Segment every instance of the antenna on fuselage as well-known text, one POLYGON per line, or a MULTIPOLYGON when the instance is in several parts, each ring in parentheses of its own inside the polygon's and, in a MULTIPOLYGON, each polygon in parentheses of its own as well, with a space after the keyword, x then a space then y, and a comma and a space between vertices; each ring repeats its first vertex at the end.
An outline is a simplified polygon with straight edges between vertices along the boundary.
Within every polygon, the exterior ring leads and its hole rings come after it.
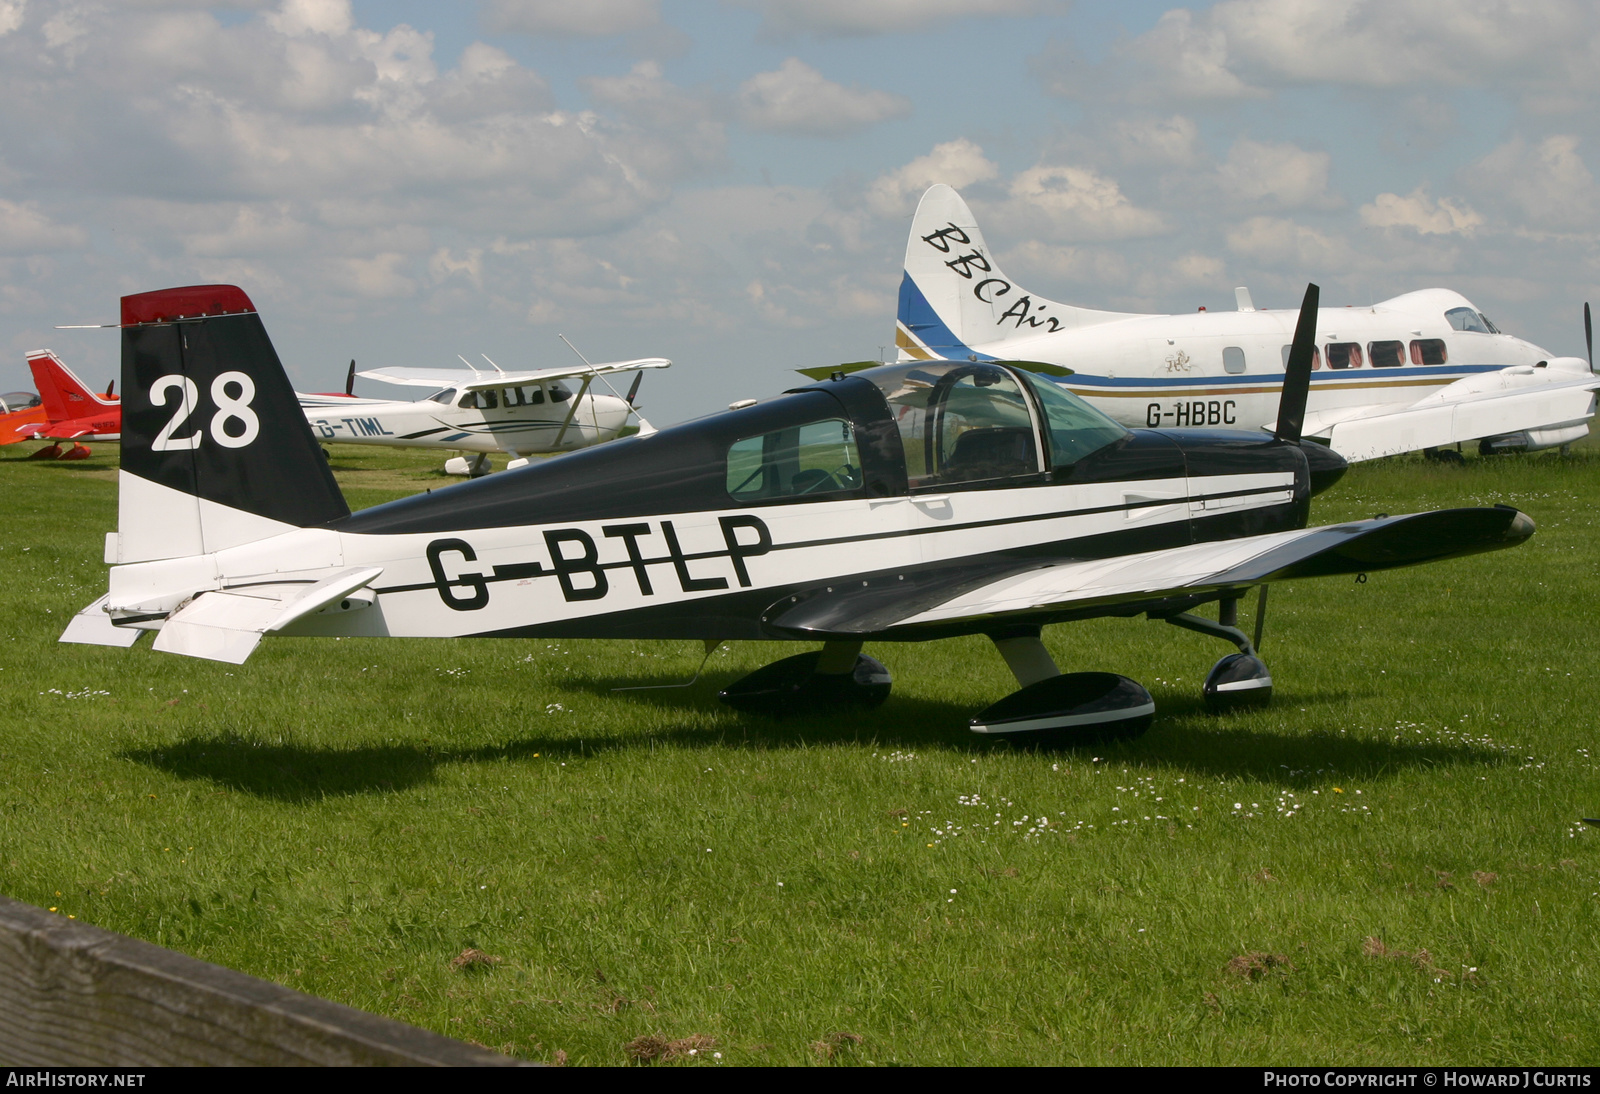
POLYGON ((504 375, 504 370, 496 363, 485 354, 480 354, 483 358, 490 363, 497 373, 504 375))
POLYGON ((1275 436, 1281 442, 1295 444, 1300 442, 1305 417, 1313 355, 1315 351, 1316 328, 1320 293, 1319 287, 1314 283, 1308 285, 1301 307, 1285 372, 1276 426, 1275 436))

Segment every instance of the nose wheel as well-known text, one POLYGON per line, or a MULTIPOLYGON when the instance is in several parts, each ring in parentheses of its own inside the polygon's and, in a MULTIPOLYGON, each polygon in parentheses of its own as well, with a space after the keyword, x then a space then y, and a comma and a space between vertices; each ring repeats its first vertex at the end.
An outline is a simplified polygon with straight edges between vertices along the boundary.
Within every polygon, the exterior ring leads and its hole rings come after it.
POLYGON ((1272 696, 1273 682, 1270 672, 1257 651, 1264 624, 1267 588, 1262 586, 1259 593, 1255 643, 1237 625, 1238 596, 1224 597, 1219 604, 1219 617, 1216 621, 1187 613, 1179 613, 1164 617, 1166 621, 1180 627, 1227 640, 1237 646, 1239 652, 1225 656, 1212 667, 1203 684, 1203 697, 1208 709, 1217 712, 1269 705, 1272 696))

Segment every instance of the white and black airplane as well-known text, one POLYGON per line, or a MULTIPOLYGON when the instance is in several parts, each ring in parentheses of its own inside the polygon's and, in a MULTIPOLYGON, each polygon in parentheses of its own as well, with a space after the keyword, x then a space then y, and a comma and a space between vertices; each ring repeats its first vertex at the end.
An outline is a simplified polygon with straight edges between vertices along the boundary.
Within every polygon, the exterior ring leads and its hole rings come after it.
POLYGON ((860 652, 863 644, 989 635, 1022 689, 975 716, 972 730, 1017 739, 1137 734, 1154 716, 1148 691, 1112 672, 1060 673, 1040 639, 1040 626, 1092 617, 1147 615, 1222 638, 1237 647, 1206 679, 1207 699, 1221 706, 1268 699, 1273 681, 1235 617, 1247 591, 1292 578, 1374 571, 1514 546, 1533 534, 1532 520, 1512 507, 1442 510, 1307 529, 1310 499, 1344 473, 1343 458, 1298 436, 1310 372, 1316 288, 1308 290, 1275 434, 1125 428, 1070 393, 1011 362, 919 361, 839 375, 758 404, 353 513, 346 507, 249 298, 234 286, 195 286, 122 298, 124 418, 118 530, 108 536, 109 591, 74 618, 61 640, 128 647, 147 629, 157 650, 241 664, 267 635, 406 637, 584 637, 815 642, 823 648, 771 664, 725 689, 722 699, 743 710, 786 710, 817 703, 879 703, 889 692, 888 670, 860 652), (1218 601, 1218 619, 1194 611, 1218 601))
MULTIPOLYGON (((908 238, 895 337, 901 360, 953 359, 975 361, 1024 359, 1054 365, 1056 381, 1126 426, 1273 430, 1296 317, 1293 310, 1257 310, 1247 288, 1236 288, 1237 311, 1152 315, 1093 310, 1055 302, 1023 289, 1001 271, 964 200, 948 185, 930 187, 921 200, 908 238)), ((1561 357, 1501 331, 1464 296, 1432 287, 1368 306, 1319 309, 1304 436, 1324 441, 1351 461, 1475 441, 1484 452, 1539 449, 1565 445, 1586 435, 1595 411, 1592 332, 1588 359, 1561 357)))
POLYGON ((321 441, 444 449, 474 454, 447 460, 447 472, 475 476, 487 472, 489 454, 507 453, 509 470, 527 465, 526 454, 566 452, 616 439, 632 415, 638 417, 640 433, 654 432, 633 405, 644 370, 667 368, 672 363, 662 357, 515 372, 476 369, 380 368, 357 373, 352 361, 345 393, 299 394, 298 399, 314 432, 321 441), (428 388, 434 393, 417 401, 359 398, 352 393, 356 375, 396 385, 428 388), (636 372, 634 385, 626 398, 589 393, 595 378, 636 372), (577 382, 575 394, 564 381, 577 382))

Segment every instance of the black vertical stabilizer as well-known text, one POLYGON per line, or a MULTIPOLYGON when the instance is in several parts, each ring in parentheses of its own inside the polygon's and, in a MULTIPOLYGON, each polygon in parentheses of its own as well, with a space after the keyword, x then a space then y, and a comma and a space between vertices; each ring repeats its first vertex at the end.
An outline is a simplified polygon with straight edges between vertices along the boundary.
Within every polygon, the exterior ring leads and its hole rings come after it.
POLYGON ((157 484, 276 521, 305 528, 349 515, 348 509, 252 303, 238 287, 217 285, 163 290, 122 298, 122 470, 157 484))
POLYGON ((1319 302, 1319 286, 1309 283, 1300 310, 1282 387, 1275 434, 1278 440, 1292 444, 1300 443, 1305 417, 1315 344, 1319 302))

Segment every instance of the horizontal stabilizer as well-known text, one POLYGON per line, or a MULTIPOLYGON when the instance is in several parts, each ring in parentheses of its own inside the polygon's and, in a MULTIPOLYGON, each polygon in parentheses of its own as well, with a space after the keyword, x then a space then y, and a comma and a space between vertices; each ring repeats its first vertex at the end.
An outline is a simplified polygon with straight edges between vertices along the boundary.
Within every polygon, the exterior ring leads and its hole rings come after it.
POLYGON ((265 634, 280 631, 294 622, 334 604, 368 585, 382 573, 382 567, 351 568, 312 584, 274 583, 226 591, 201 593, 170 616, 163 625, 153 646, 155 650, 239 664, 247 659, 265 634))
POLYGON ((995 559, 986 566, 977 561, 922 579, 884 581, 880 590, 869 581, 861 587, 799 595, 795 604, 768 623, 776 631, 794 636, 875 635, 912 638, 917 631, 977 630, 1019 619, 1034 622, 1053 613, 1072 618, 1125 613, 1130 606, 1298 578, 1379 571, 1515 546, 1533 534, 1533 521, 1515 509, 1498 507, 1444 510, 1255 536, 1097 560, 995 559))
POLYGON ((501 372, 458 369, 438 369, 398 367, 373 369, 356 373, 362 377, 396 385, 427 387, 433 389, 452 387, 468 390, 487 389, 595 375, 608 374, 670 367, 672 361, 662 358, 641 359, 516 372, 501 372))
POLYGON ((136 642, 141 632, 137 629, 115 626, 104 610, 109 594, 101 597, 76 614, 60 637, 59 642, 67 643, 101 645, 125 648, 130 647, 136 642))

